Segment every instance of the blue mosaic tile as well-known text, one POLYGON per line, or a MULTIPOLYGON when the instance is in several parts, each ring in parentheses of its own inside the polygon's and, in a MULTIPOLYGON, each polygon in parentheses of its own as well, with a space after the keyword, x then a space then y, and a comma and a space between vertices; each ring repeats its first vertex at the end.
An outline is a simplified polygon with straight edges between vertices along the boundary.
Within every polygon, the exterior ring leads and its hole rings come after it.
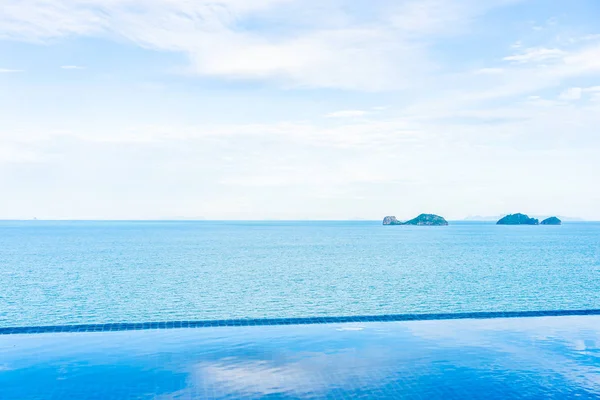
POLYGON ((302 318, 245 319, 235 320, 178 321, 132 323, 117 323, 50 326, 24 327, 8 327, 0 328, 0 335, 70 332, 92 332, 163 329, 215 327, 250 326, 287 325, 299 325, 343 323, 393 322, 410 321, 450 320, 459 319, 484 319, 513 318, 575 316, 587 316, 600 315, 600 309, 591 309, 587 310, 561 310, 539 311, 507 312, 446 313, 426 314, 409 314, 366 316, 316 317, 302 318))

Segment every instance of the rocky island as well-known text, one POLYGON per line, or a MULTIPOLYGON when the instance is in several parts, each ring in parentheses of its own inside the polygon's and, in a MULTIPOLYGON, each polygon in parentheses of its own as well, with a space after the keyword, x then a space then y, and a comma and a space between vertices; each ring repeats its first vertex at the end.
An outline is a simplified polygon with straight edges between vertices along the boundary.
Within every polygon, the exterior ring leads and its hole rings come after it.
POLYGON ((398 221, 396 217, 394 216, 386 216, 383 221, 383 225, 402 225, 402 222, 398 221))
POLYGON ((437 215, 431 214, 422 214, 417 217, 408 221, 404 222, 399 221, 393 216, 389 216, 385 217, 383 221, 383 225, 403 225, 426 226, 445 226, 449 223, 442 217, 437 215))
POLYGON ((546 219, 541 222, 541 225, 561 225, 562 223, 562 222, 559 218, 555 217, 551 217, 546 219))
POLYGON ((524 214, 518 213, 516 214, 511 214, 504 217, 500 219, 497 223, 497 225, 539 225, 539 220, 535 218, 531 218, 524 214))

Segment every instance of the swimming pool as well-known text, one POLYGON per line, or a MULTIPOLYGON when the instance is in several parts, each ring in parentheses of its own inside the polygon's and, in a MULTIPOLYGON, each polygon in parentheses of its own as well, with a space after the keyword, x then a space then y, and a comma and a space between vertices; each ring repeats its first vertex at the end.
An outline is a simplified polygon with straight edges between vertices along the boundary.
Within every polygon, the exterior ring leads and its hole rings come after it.
POLYGON ((550 317, 330 323, 304 325, 216 326, 200 328, 126 330, 113 332, 76 332, 0 335, 0 399, 91 398, 225 399, 240 398, 444 398, 600 398, 600 315, 550 317))

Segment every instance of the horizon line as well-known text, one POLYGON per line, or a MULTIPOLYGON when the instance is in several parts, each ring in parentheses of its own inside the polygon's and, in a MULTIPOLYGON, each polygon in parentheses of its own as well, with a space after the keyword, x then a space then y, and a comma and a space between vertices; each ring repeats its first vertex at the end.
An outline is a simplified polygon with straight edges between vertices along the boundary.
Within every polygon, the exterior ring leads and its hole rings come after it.
MULTIPOLYGON (((300 219, 273 218, 257 219, 240 219, 214 218, 47 218, 0 218, 0 222, 34 222, 38 221, 43 222, 381 222, 382 218, 377 219, 363 218, 333 219, 304 218, 300 219)), ((448 219, 448 222, 453 222, 490 223, 497 221, 494 219, 469 219, 469 217, 458 219, 448 219)), ((561 221, 564 223, 591 222, 600 222, 600 219, 587 219, 576 217, 562 217, 569 219, 561 221)))

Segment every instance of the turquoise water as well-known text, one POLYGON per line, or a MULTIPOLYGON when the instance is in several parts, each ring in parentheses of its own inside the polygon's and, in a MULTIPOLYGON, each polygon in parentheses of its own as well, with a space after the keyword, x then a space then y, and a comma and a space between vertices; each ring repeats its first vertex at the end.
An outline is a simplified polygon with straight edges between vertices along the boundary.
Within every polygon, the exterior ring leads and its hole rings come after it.
POLYGON ((416 313, 600 308, 600 223, 574 223, 561 226, 498 226, 488 223, 454 223, 447 227, 385 227, 376 222, 94 222, 0 221, 0 326, 22 326, 60 324, 242 318, 261 318, 416 313))
POLYGON ((154 330, 94 333, 66 333, 23 335, 0 335, 0 397, 7 400, 44 399, 393 399, 600 399, 600 316, 511 319, 307 325, 154 330))

